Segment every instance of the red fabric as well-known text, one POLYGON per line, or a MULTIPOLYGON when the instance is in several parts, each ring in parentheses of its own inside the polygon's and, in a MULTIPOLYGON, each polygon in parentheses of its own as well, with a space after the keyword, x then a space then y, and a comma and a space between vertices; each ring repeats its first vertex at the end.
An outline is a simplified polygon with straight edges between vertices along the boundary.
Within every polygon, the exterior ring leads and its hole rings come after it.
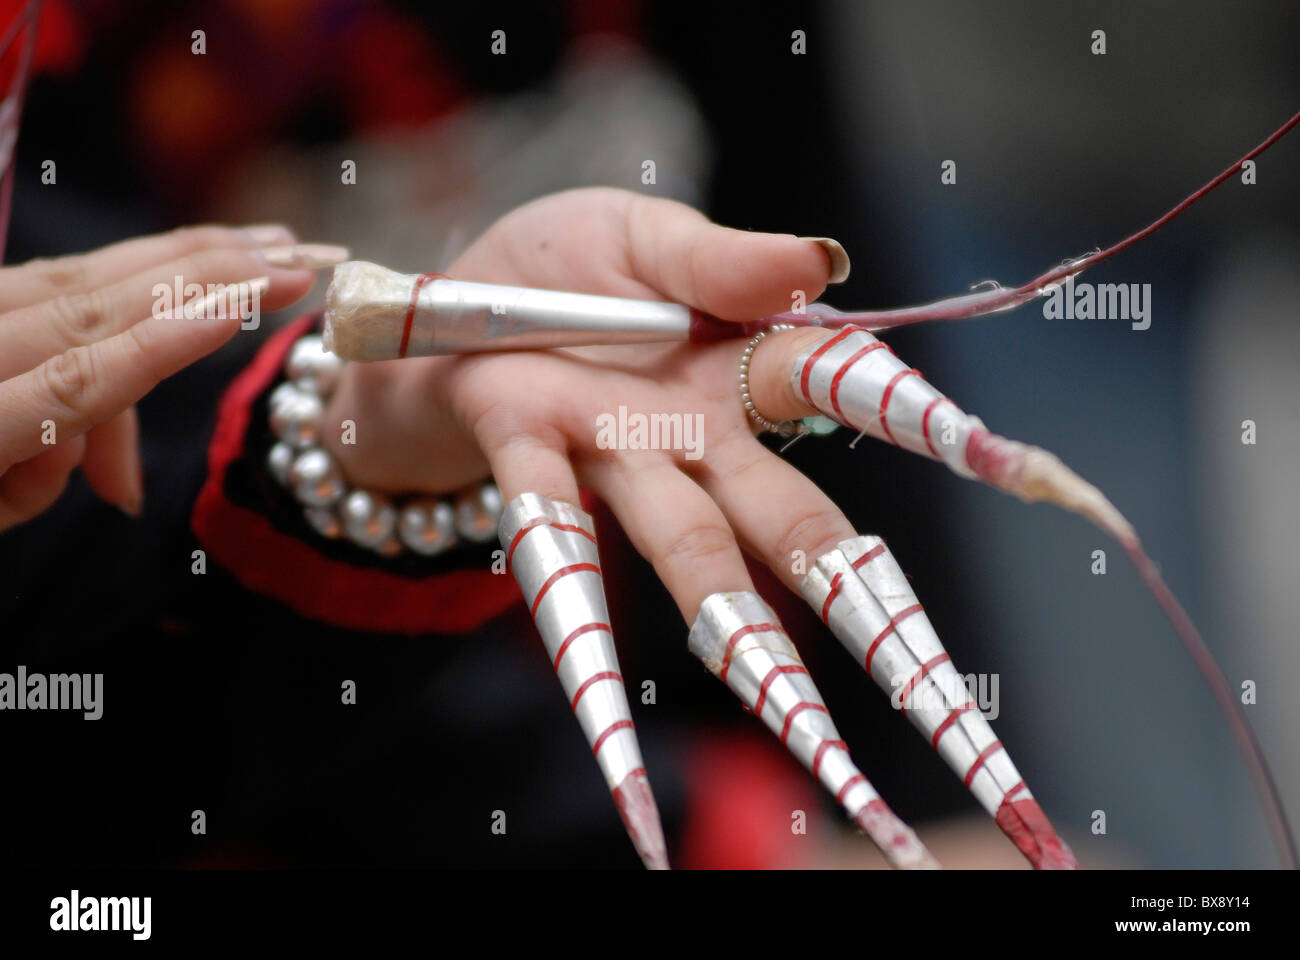
POLYGON ((316 318, 308 315, 273 335, 246 369, 232 383, 220 404, 217 425, 209 447, 209 472, 195 504, 191 520, 193 530, 210 557, 226 569, 245 587, 279 601, 305 617, 350 630, 408 634, 470 632, 522 600, 512 576, 492 573, 490 569, 456 570, 421 580, 396 575, 380 569, 354 566, 322 556, 309 544, 276 530, 266 516, 230 502, 223 491, 223 479, 228 466, 243 454, 252 403, 274 382, 294 341, 310 329, 316 318))
MULTIPOLYGON (((780 749, 767 731, 756 727, 753 731, 698 736, 690 752, 687 770, 687 817, 674 853, 674 866, 683 869, 744 869, 805 868, 813 865, 816 852, 814 837, 792 833, 793 812, 800 809, 812 821, 821 809, 820 798, 805 772, 780 749)), ((815 834, 818 828, 809 822, 809 834, 815 834)))

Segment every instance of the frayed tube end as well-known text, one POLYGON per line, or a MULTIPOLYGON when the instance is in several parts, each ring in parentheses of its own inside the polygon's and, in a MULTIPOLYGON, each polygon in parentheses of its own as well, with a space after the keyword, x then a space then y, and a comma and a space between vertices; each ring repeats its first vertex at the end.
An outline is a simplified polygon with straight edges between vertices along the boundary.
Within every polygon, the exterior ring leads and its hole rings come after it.
POLYGON ((1049 502, 1082 516, 1126 545, 1138 543, 1136 531, 1113 504, 1094 486, 1083 479, 1056 456, 1043 449, 1008 439, 984 430, 975 430, 970 435, 966 449, 966 460, 978 479, 1028 502, 1049 502))

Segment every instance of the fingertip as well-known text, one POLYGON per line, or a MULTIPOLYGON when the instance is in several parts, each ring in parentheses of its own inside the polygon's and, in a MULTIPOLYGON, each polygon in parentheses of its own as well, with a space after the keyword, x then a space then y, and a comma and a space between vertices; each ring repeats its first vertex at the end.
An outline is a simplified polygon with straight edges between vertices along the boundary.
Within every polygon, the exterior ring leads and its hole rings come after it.
POLYGON ((138 517, 141 512, 144 498, 142 461, 140 452, 138 419, 135 407, 131 406, 86 433, 86 447, 81 462, 82 471, 89 486, 104 501, 117 507, 129 516, 138 517))
POLYGON ((702 300, 701 308, 724 320, 746 321, 789 311, 816 300, 822 295, 832 275, 832 259, 819 243, 789 235, 756 233, 719 227, 723 234, 704 256, 699 279, 702 300))
POLYGON ((830 237, 800 237, 799 240, 813 243, 819 246, 827 256, 829 264, 828 284, 839 284, 847 281, 851 268, 851 264, 846 250, 840 242, 830 237))

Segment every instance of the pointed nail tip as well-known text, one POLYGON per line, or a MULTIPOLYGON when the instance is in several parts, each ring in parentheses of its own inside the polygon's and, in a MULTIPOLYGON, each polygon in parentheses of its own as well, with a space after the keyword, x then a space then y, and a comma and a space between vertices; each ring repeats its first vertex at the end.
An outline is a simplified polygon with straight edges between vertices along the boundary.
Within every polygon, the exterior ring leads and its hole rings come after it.
POLYGON ((942 869, 939 863, 920 840, 916 833, 894 814, 881 798, 874 798, 854 818, 856 823, 881 851, 889 863, 897 869, 914 870, 942 869))
POLYGON ((1058 854, 1043 857, 1041 862, 1033 864, 1036 870, 1045 870, 1076 871, 1080 869, 1079 864, 1067 850, 1058 854))
POLYGON ((646 776, 643 772, 633 772, 611 791, 620 816, 638 854, 647 868, 653 870, 665 870, 669 868, 666 850, 666 843, 658 810, 646 776))
POLYGON ((1035 870, 1078 870, 1079 866, 1072 852, 1056 832, 1035 799, 1030 799, 1003 802, 995 817, 995 821, 1004 834, 1015 844, 1035 870))

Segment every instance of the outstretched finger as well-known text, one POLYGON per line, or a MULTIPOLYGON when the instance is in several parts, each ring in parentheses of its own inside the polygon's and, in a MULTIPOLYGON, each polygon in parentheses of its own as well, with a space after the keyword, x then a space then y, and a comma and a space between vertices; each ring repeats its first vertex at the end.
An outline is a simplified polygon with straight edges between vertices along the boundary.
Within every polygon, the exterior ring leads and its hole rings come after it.
POLYGON ((82 472, 89 486, 103 500, 118 507, 131 516, 138 516, 142 508, 143 498, 143 476, 139 438, 138 418, 135 406, 130 406, 108 420, 92 428, 86 435, 86 448, 81 463, 82 472))
POLYGON ((790 590, 799 593, 800 583, 813 561, 841 541, 856 535, 851 524, 831 499, 803 474, 752 437, 736 434, 714 447, 699 477, 702 487, 715 501, 748 550, 766 564, 790 590))
POLYGON ((694 622, 704 599, 715 592, 754 590, 739 545, 723 514, 710 497, 667 456, 659 452, 644 451, 580 460, 580 477, 607 503, 637 551, 652 564, 657 574, 673 598, 688 625, 694 622))
POLYGON ((157 265, 143 272, 87 292, 61 296, 16 310, 0 319, 0 376, 28 369, 71 347, 86 345, 124 331, 145 316, 181 308, 183 298, 197 295, 190 291, 210 289, 264 274, 271 280, 267 295, 261 298, 260 309, 270 311, 289 305, 307 293, 315 278, 307 269, 272 267, 261 250, 226 248, 202 251, 157 265))
POLYGON ((42 452, 48 445, 47 439, 52 433, 57 442, 80 435, 117 415, 151 390, 158 382, 220 347, 240 328, 245 307, 265 290, 270 280, 260 277, 223 291, 224 297, 210 296, 187 308, 184 315, 151 316, 113 337, 64 351, 31 370, 0 383, 0 469, 6 469, 42 452), (240 296, 228 296, 235 289, 240 296))
POLYGON ((459 279, 572 290, 623 297, 676 300, 725 320, 746 321, 790 310, 800 293, 807 303, 817 299, 829 282, 838 282, 848 275, 848 257, 835 240, 731 229, 715 224, 698 211, 681 203, 610 188, 585 188, 549 195, 525 205, 500 220, 450 266, 449 273, 459 279))
POLYGON ((829 282, 847 277, 848 261, 842 247, 833 241, 739 230, 720 226, 689 206, 668 200, 632 195, 627 204, 627 255, 634 275, 670 300, 679 301, 726 320, 745 321, 790 310, 797 296, 809 303, 819 297, 829 282))
POLYGON ((115 283, 159 265, 206 250, 256 248, 295 243, 293 230, 281 224, 261 224, 242 227, 207 225, 182 227, 168 232, 126 240, 91 252, 54 258, 42 258, 0 270, 0 312, 6 312, 61 296, 74 296, 115 283))

